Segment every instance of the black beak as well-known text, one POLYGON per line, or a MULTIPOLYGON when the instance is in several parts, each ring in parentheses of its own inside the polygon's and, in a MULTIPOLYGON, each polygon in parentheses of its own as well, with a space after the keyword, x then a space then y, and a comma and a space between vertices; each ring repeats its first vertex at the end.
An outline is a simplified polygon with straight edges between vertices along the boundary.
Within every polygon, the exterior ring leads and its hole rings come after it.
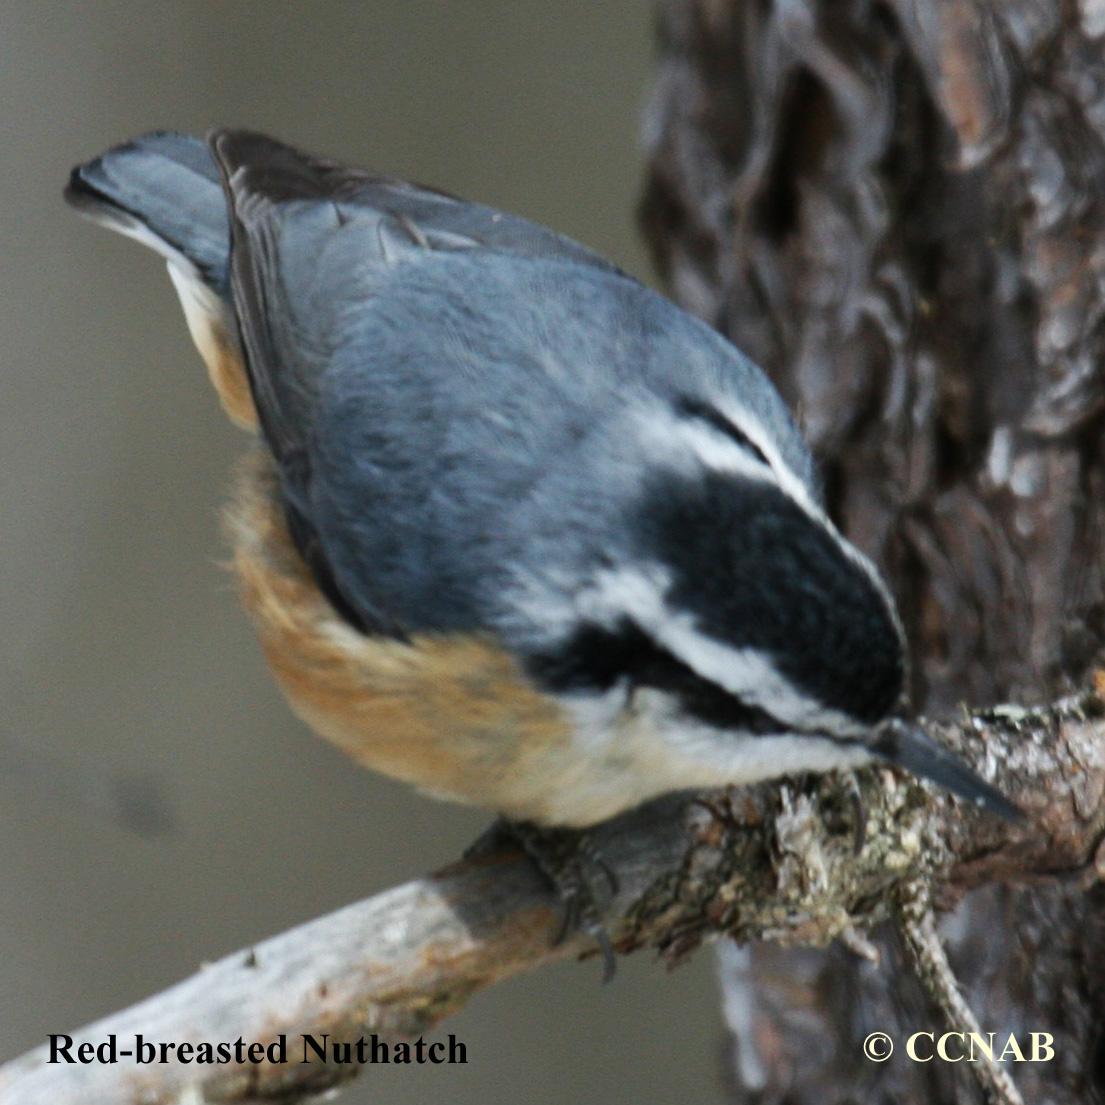
POLYGON ((977 774, 952 753, 936 743, 914 722, 893 718, 884 724, 871 747, 873 751, 893 764, 904 768, 921 777, 934 782, 956 795, 977 805, 1010 822, 1022 822, 1026 819, 1023 811, 977 774))

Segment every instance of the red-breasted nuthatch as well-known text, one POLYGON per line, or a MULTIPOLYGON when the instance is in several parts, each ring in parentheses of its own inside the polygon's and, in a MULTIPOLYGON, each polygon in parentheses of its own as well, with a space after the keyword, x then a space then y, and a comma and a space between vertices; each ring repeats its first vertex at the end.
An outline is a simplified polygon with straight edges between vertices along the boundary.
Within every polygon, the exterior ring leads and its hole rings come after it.
POLYGON ((261 135, 224 129, 209 140, 162 132, 131 141, 74 170, 65 195, 81 211, 164 255, 193 336, 228 415, 259 441, 229 514, 236 567, 270 665, 299 715, 362 763, 433 793, 545 825, 585 827, 665 792, 857 766, 882 757, 1008 817, 1018 813, 998 792, 900 716, 906 667, 904 639, 891 597, 870 562, 839 534, 825 514, 809 452, 779 396, 761 371, 717 333, 578 244, 514 216, 304 154, 261 135))

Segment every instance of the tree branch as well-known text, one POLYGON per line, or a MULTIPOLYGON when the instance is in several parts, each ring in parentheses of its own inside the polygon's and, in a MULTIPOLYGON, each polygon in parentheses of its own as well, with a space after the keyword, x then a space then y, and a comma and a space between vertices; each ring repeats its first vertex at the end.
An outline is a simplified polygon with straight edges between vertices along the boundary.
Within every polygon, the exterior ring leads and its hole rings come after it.
MULTIPOLYGON (((895 900, 905 887, 922 887, 927 897, 946 909, 972 884, 1066 872, 1097 874, 1095 860, 1105 828, 1105 704, 1095 692, 1039 710, 992 710, 937 729, 937 737, 964 754, 1027 810, 1028 826, 1009 826, 887 769, 874 768, 844 779, 828 776, 699 796, 670 796, 589 831, 594 846, 617 875, 619 889, 607 912, 610 932, 619 953, 650 946, 674 962, 715 934, 819 945, 893 917, 895 900)), ((523 854, 504 845, 230 955, 157 996, 73 1033, 73 1052, 85 1040, 97 1046, 114 1034, 119 1051, 133 1049, 136 1033, 155 1043, 271 1042, 286 1035, 288 1062, 215 1066, 186 1063, 50 1064, 46 1046, 0 1067, 0 1105, 119 1105, 177 1100, 192 1085, 210 1099, 235 1102, 292 1101, 350 1078, 356 1067, 303 1060, 303 1033, 345 1042, 374 1032, 388 1038, 417 1036, 462 1007, 472 993, 507 977, 595 949, 578 933, 551 947, 559 916, 555 898, 523 854)))
MULTIPOLYGON (((938 1004, 949 1026, 962 1033, 982 1037, 982 1030, 975 1014, 965 999, 949 962, 937 929, 935 916, 923 888, 911 887, 903 896, 900 909, 900 924, 913 969, 927 992, 938 1004)), ((1025 1105, 1023 1100, 1007 1070, 990 1057, 984 1056, 972 1069, 988 1099, 996 1105, 1025 1105)))

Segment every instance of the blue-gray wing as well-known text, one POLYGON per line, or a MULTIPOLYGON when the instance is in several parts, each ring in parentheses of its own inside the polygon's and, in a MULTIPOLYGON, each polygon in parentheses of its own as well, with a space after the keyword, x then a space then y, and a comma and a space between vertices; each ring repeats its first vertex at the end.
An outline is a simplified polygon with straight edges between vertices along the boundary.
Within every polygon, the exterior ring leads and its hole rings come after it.
POLYGON ((353 623, 374 631, 488 629, 506 637, 530 616, 502 602, 520 568, 568 598, 603 565, 632 559, 625 511, 655 459, 646 426, 664 425, 663 410, 715 419, 717 404, 744 409, 760 421, 794 473, 812 486, 810 459, 781 402, 762 374, 718 335, 580 245, 519 218, 426 189, 313 158, 259 135, 224 130, 208 143, 186 135, 155 132, 115 148, 73 171, 66 197, 91 217, 158 250, 202 292, 179 287, 186 311, 213 312, 237 351, 240 337, 254 404, 277 463, 291 533, 326 593, 353 623))
POLYGON ((650 464, 650 444, 639 423, 650 410, 684 400, 712 404, 720 394, 731 396, 768 426, 796 473, 811 480, 808 456, 777 395, 760 372, 713 331, 580 246, 515 217, 316 159, 258 135, 224 130, 211 140, 231 207, 233 297, 253 392, 263 430, 276 458, 293 533, 323 561, 346 608, 367 628, 411 631, 503 631, 517 611, 505 613, 502 601, 518 565, 559 576, 569 592, 609 560, 632 556, 625 512, 650 464))
POLYGON ((311 406, 319 374, 347 333, 348 314, 365 296, 385 294, 391 272, 413 254, 481 250, 506 256, 555 258, 613 273, 616 269, 596 254, 562 236, 521 219, 420 186, 382 177, 303 153, 264 135, 227 129, 213 134, 210 145, 223 172, 232 214, 234 291, 254 392, 269 442, 282 465, 302 463, 303 409, 311 406))

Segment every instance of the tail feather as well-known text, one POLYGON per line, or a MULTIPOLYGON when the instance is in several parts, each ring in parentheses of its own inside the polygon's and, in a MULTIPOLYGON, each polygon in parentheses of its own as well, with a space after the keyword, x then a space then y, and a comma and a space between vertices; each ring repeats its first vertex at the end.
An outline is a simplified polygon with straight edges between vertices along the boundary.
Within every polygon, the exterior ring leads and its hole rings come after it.
POLYGON ((981 807, 1008 821, 1016 822, 1025 820, 1024 812, 952 753, 936 743, 915 723, 894 719, 886 725, 871 750, 890 762, 943 787, 952 793, 981 807))
POLYGON ((154 132, 114 148, 72 171, 65 193, 66 200, 84 215, 157 251, 178 267, 183 266, 224 300, 229 298, 229 218, 218 170, 205 142, 192 136, 169 132, 154 132))
POLYGON ((64 196, 69 203, 92 220, 136 240, 166 258, 171 279, 181 301, 188 328, 227 413, 238 426, 256 428, 257 417, 244 365, 230 284, 230 220, 219 170, 204 140, 171 132, 154 132, 114 148, 72 171, 64 196))

